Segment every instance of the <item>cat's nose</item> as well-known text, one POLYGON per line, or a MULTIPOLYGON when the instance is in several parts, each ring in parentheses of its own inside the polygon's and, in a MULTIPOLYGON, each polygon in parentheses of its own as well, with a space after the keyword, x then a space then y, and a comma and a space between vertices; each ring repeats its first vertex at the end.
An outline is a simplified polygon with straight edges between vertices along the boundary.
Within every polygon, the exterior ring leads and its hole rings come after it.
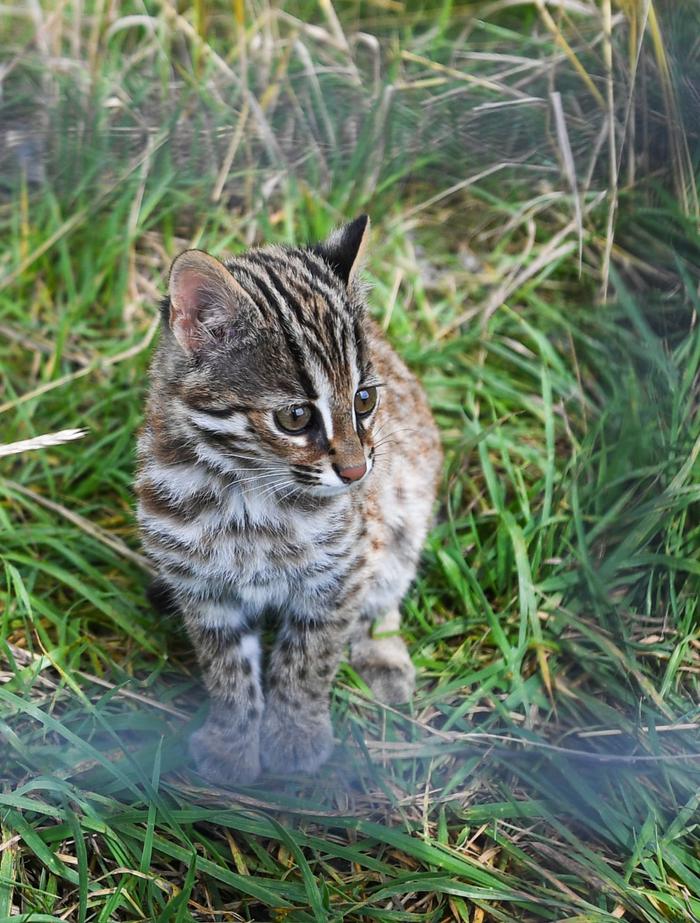
POLYGON ((364 462, 360 465, 341 468, 336 465, 333 466, 336 473, 343 483, 349 483, 360 480, 366 474, 367 468, 366 462, 364 462))

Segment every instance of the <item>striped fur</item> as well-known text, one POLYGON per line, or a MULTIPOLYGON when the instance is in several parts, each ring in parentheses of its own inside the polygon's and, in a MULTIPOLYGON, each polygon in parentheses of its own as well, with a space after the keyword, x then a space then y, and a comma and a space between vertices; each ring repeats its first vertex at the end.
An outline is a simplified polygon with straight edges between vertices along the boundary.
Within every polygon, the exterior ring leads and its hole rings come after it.
POLYGON ((193 736, 191 750, 201 772, 215 782, 250 782, 262 769, 313 771, 328 756, 333 742, 328 712, 329 688, 345 645, 349 642, 351 661, 384 700, 405 700, 412 692, 413 668, 401 638, 372 638, 371 627, 375 619, 398 631, 398 607, 414 575, 431 514, 441 459, 438 436, 420 386, 368 317, 355 271, 367 238, 368 220, 359 218, 317 248, 263 247, 222 263, 192 250, 175 261, 163 313, 163 333, 153 360, 145 426, 139 438, 138 513, 143 543, 186 624, 201 665, 212 705, 208 723, 193 736), (313 405, 313 427, 299 435, 282 431, 273 414, 294 405, 313 405), (278 619, 277 639, 263 671, 259 640, 262 618, 269 612, 278 619), (355 393, 376 385, 379 399, 372 412, 360 419, 354 411, 355 393), (359 480, 345 483, 337 472, 362 470, 368 470, 359 480))

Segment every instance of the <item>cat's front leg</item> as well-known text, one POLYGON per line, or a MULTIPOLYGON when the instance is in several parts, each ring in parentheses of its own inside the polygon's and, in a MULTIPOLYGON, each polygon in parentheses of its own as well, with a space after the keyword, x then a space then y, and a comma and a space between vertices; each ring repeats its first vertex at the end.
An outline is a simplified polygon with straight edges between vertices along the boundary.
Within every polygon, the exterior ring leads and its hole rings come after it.
POLYGON ((282 627, 268 667, 264 717, 261 733, 261 760, 265 768, 278 773, 313 772, 326 761, 333 749, 333 736, 329 710, 329 699, 331 684, 337 669, 351 620, 342 613, 326 619, 288 617, 282 627))
POLYGON ((190 738, 189 749, 199 772, 213 783, 234 785, 251 783, 260 774, 260 727, 263 711, 263 696, 260 679, 260 644, 257 635, 251 631, 235 608, 228 604, 210 602, 186 612, 186 625, 202 668, 204 681, 210 696, 210 710, 206 721, 190 738))
POLYGON ((409 702, 413 694, 415 686, 415 669, 405 643, 399 633, 400 627, 400 614, 398 608, 394 608, 373 623, 370 619, 360 618, 354 626, 350 644, 350 663, 371 689, 378 701, 387 704, 397 704, 409 702))

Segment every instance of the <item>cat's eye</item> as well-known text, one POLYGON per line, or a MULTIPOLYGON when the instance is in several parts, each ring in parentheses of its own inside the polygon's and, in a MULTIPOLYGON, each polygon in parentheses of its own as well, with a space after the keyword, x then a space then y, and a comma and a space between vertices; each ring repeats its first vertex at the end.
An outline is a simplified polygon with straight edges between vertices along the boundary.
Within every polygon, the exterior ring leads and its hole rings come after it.
POLYGON ((354 407, 356 414, 360 417, 367 416, 375 408, 377 401, 377 388, 373 386, 359 389, 356 393, 354 403, 354 407))
POLYGON ((297 405, 279 410, 274 413, 274 418, 276 423, 283 431, 293 433, 300 433, 307 428, 312 418, 313 413, 311 405, 297 405))

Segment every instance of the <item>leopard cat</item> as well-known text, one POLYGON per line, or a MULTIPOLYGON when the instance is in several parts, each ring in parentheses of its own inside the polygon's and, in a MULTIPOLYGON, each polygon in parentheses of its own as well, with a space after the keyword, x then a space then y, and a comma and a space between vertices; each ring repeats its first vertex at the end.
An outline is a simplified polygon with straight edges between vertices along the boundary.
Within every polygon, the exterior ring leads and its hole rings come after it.
POLYGON ((222 262, 200 250, 188 250, 177 257, 171 268, 160 341, 152 362, 145 424, 138 441, 138 518, 144 547, 158 571, 157 588, 174 600, 194 646, 210 699, 208 719, 190 738, 190 752, 201 775, 218 784, 248 784, 262 772, 313 772, 328 758, 334 744, 328 706, 331 684, 347 645, 350 662, 380 701, 408 701, 414 688, 414 667, 399 633, 401 600, 414 577, 431 516, 442 459, 438 432, 422 389, 368 314, 358 270, 368 240, 369 219, 362 215, 316 246, 263 246, 222 262), (277 636, 262 665, 261 628, 274 618, 277 636))

